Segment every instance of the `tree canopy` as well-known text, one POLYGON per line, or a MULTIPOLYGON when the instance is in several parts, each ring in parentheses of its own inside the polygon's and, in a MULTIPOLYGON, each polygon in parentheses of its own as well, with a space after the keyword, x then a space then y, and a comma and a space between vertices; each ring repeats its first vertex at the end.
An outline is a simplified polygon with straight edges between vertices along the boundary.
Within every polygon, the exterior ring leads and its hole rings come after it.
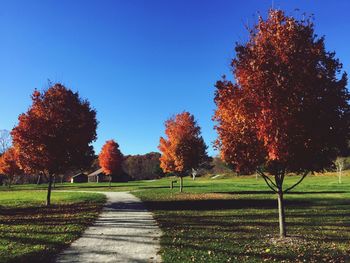
POLYGON ((338 154, 346 149, 349 135, 349 118, 350 110, 348 102, 350 97, 346 88, 347 80, 347 73, 341 73, 342 65, 335 57, 335 53, 325 51, 324 37, 318 38, 314 33, 314 25, 310 18, 299 20, 285 15, 283 11, 277 10, 271 10, 266 20, 260 18, 258 23, 250 32, 250 37, 248 43, 236 45, 236 57, 232 61, 232 70, 236 83, 224 79, 217 82, 215 100, 217 107, 214 118, 217 122, 216 128, 219 137, 215 144, 221 151, 222 158, 234 165, 237 170, 254 170, 261 165, 266 165, 273 171, 278 167, 292 172, 311 171, 320 171, 324 168, 330 166, 338 154))
POLYGON ((2 174, 7 175, 9 187, 14 177, 24 174, 22 170, 19 166, 17 161, 18 159, 18 153, 14 147, 10 147, 4 152, 2 156, 0 156, 0 174, 2 174))
POLYGON ((196 169, 207 157, 206 151, 207 147, 200 133, 200 128, 192 115, 188 112, 183 112, 169 119, 165 123, 165 133, 167 138, 160 137, 159 150, 163 153, 160 159, 161 163, 160 165, 164 172, 173 172, 184 173, 192 169, 196 169))

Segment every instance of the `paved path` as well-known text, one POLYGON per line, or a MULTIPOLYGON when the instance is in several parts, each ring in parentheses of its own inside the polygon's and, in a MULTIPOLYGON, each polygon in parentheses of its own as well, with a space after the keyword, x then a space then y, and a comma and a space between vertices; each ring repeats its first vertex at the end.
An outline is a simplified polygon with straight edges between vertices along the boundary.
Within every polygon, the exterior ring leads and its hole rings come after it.
POLYGON ((160 230, 152 216, 152 214, 145 209, 140 200, 131 194, 126 192, 103 192, 107 197, 107 202, 102 212, 96 222, 83 233, 82 237, 72 243, 70 247, 61 253, 58 257, 56 262, 60 263, 69 262, 121 262, 125 263, 132 262, 161 262, 161 257, 157 254, 160 248, 159 241, 161 234, 160 230))

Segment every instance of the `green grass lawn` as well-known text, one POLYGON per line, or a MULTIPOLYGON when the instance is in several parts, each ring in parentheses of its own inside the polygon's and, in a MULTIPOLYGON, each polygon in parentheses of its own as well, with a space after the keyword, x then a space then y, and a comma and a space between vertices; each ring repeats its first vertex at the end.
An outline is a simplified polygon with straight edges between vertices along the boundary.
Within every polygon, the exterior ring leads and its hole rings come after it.
POLYGON ((105 196, 100 194, 88 193, 82 193, 54 192, 52 195, 52 205, 49 209, 44 206, 46 198, 46 192, 38 190, 20 190, 1 188, 0 197, 0 262, 50 262, 56 254, 81 235, 85 228, 95 220, 105 200, 105 196))
MULTIPOLYGON (((152 210, 164 233, 161 242, 164 262, 289 262, 350 262, 350 176, 343 177, 343 184, 339 185, 335 176, 309 176, 293 192, 285 196, 286 200, 287 230, 290 237, 283 241, 278 238, 278 220, 276 196, 270 192, 261 178, 257 180, 253 177, 216 180, 206 179, 193 182, 189 179, 185 181, 185 193, 179 194, 176 189, 172 190, 160 188, 135 192, 137 196, 144 200, 147 206, 152 210)), ((292 183, 297 178, 288 178, 287 185, 292 183)))
MULTIPOLYGON (((177 187, 169 190, 170 178, 153 181, 145 181, 122 183, 112 183, 112 188, 107 187, 109 183, 57 184, 53 194, 53 200, 59 201, 65 207, 64 203, 78 202, 77 206, 84 207, 83 199, 101 200, 99 196, 91 195, 72 193, 57 193, 57 190, 131 191, 143 200, 148 208, 154 212, 155 217, 164 233, 161 239, 161 252, 164 262, 318 262, 350 262, 350 174, 346 171, 342 184, 338 184, 338 178, 331 174, 324 176, 309 176, 289 194, 285 195, 286 202, 287 230, 288 238, 284 240, 278 239, 278 221, 276 196, 272 194, 261 178, 249 177, 233 177, 223 176, 216 179, 206 178, 199 178, 193 181, 189 178, 184 179, 184 193, 179 193, 177 187)), ((34 207, 43 203, 45 199, 44 191, 38 191, 42 196, 30 194, 39 189, 45 189, 46 186, 27 185, 15 186, 11 192, 2 187, 0 204, 15 208, 26 207, 28 198, 33 202, 34 207)), ((47 237, 50 242, 41 244, 45 246, 54 243, 53 247, 58 248, 74 239, 79 233, 61 234, 67 225, 64 220, 56 219, 59 223, 59 230, 52 230, 54 234, 47 237)), ((290 185, 299 178, 288 177, 285 185, 290 185)), ((87 224, 96 216, 96 209, 88 217, 87 224)), ((36 222, 35 228, 41 228, 45 232, 48 228, 36 222)), ((67 221, 74 225, 75 214, 67 221)), ((37 253, 45 255, 46 249, 41 248, 37 253)), ((6 224, 4 233, 13 228, 6 224)), ((85 225, 80 223, 78 233, 85 225)), ((45 235, 39 239, 45 241, 45 235)), ((26 215, 26 209, 21 215, 26 215)), ((3 251, 6 245, 1 245, 3 251)), ((63 216, 59 212, 57 217, 63 216)), ((33 248, 33 242, 29 242, 33 248)))

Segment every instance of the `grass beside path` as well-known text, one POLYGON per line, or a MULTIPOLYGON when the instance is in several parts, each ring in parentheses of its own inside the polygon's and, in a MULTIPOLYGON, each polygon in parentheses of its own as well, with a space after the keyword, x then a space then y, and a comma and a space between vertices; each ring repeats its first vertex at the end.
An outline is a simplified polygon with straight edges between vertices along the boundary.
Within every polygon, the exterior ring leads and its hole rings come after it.
MULTIPOLYGON (((343 177, 343 184, 338 184, 335 176, 310 176, 291 193, 285 195, 286 200, 287 232, 290 237, 284 240, 278 239, 278 217, 276 196, 272 194, 262 180, 251 177, 218 180, 212 181, 208 179, 195 181, 185 180, 185 193, 179 194, 177 189, 170 191, 164 188, 135 192, 153 212, 164 234, 161 240, 163 262, 294 262, 350 262, 350 176, 343 177)), ((296 178, 287 178, 287 184, 291 184, 296 178)))
POLYGON ((105 196, 101 194, 87 193, 52 192, 52 206, 48 208, 44 206, 46 194, 46 191, 30 190, 8 190, 0 192, 0 262, 49 262, 53 260, 55 255, 73 241, 78 238, 88 225, 89 225, 95 220, 105 201, 105 196))
MULTIPOLYGON (((199 178, 193 181, 189 178, 184 179, 184 193, 179 193, 178 184, 170 191, 169 186, 172 177, 154 181, 143 181, 123 183, 112 183, 112 188, 107 187, 109 183, 57 184, 53 192, 53 202, 60 205, 54 213, 46 218, 45 208, 39 207, 45 200, 46 191, 46 185, 18 185, 9 190, 0 187, 0 200, 1 212, 1 227, 0 262, 5 254, 10 259, 9 251, 15 250, 14 254, 25 259, 39 255, 45 257, 77 237, 88 223, 96 216, 99 204, 103 197, 94 194, 58 192, 56 190, 131 191, 142 199, 155 216, 164 234, 161 239, 161 253, 165 263, 188 262, 350 262, 350 171, 345 171, 342 184, 338 184, 338 178, 333 174, 309 176, 290 193, 286 194, 287 233, 289 237, 283 241, 278 238, 278 217, 276 197, 269 189, 261 178, 256 179, 253 175, 237 177, 221 176, 214 178, 199 178), (9 244, 11 235, 20 237, 12 240, 23 246, 18 248, 9 244), (29 235, 16 230, 17 226, 22 230, 27 223, 31 231, 29 235), (13 215, 4 216, 2 211, 15 211, 13 215), (59 209, 67 209, 68 213, 61 213, 59 209), (37 216, 44 219, 36 221, 37 216), (67 226, 69 230, 66 235, 65 231, 67 226), (94 202, 81 203, 89 200, 94 202), (29 222, 21 218, 28 218, 29 222), (11 224, 13 217, 15 224, 11 224), (68 214, 66 220, 64 214, 68 214)), ((291 185, 298 180, 298 177, 287 177, 286 186, 291 185)))

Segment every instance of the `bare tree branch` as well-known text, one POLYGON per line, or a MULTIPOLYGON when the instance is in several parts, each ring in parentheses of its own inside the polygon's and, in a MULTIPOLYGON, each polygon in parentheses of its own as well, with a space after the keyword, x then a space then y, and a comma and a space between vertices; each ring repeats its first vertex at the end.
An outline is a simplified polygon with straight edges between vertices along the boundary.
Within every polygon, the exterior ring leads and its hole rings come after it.
POLYGON ((0 154, 3 154, 11 145, 11 136, 9 131, 7 130, 0 130, 0 154))
POLYGON ((266 176, 263 172, 258 169, 257 172, 258 170, 258 172, 263 178, 270 189, 275 193, 279 192, 268 182, 270 181, 277 189, 277 187, 271 180, 271 179, 266 176))
POLYGON ((304 180, 307 175, 308 175, 309 171, 306 171, 297 183, 296 183, 290 187, 283 191, 285 193, 293 189, 294 188, 304 180))
POLYGON ((274 187, 278 188, 277 184, 276 184, 266 175, 259 169, 257 169, 258 173, 260 173, 260 175, 264 178, 265 178, 270 181, 270 182, 274 187))

